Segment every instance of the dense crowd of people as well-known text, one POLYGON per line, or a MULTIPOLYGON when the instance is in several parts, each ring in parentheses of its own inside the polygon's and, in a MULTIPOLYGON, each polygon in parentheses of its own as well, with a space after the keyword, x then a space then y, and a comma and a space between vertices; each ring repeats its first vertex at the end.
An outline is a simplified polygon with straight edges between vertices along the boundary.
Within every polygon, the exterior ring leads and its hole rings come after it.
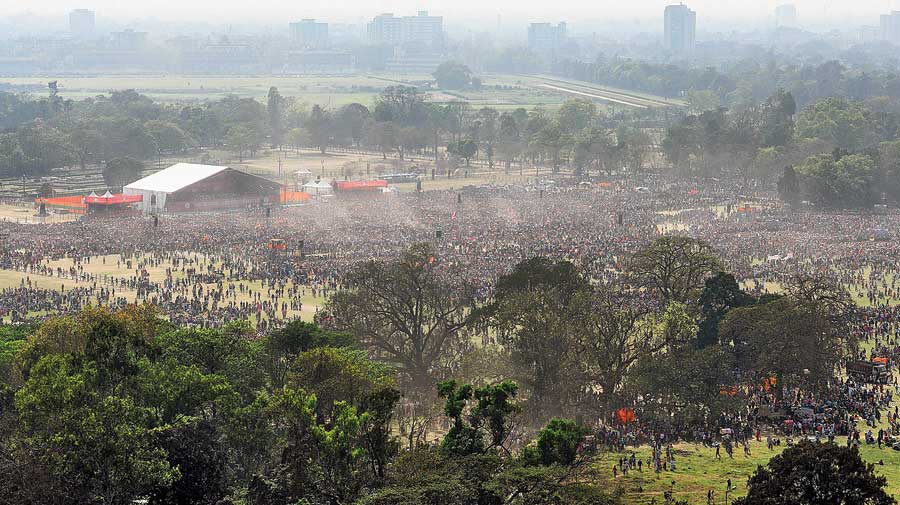
POLYGON ((268 218, 262 210, 164 215, 156 227, 150 218, 84 219, 78 222, 40 225, 0 223, 6 241, 2 267, 31 277, 52 278, 79 290, 64 295, 26 282, 5 294, 0 313, 22 317, 41 310, 71 312, 86 304, 121 304, 125 300, 152 301, 180 323, 214 325, 247 317, 277 325, 299 315, 306 293, 320 299, 342 286, 347 273, 361 260, 394 258, 413 243, 428 242, 434 246, 446 270, 473 286, 479 300, 489 300, 497 278, 523 259, 539 255, 573 260, 598 279, 618 275, 628 257, 660 234, 674 231, 706 239, 748 289, 763 292, 793 273, 828 271, 873 307, 898 298, 895 262, 900 225, 895 214, 829 214, 790 209, 770 203, 772 195, 740 181, 698 181, 653 178, 618 182, 610 187, 473 187, 458 191, 436 191, 329 200, 299 207, 281 209, 268 218), (285 250, 273 250, 268 247, 275 237, 285 242, 285 250), (152 269, 165 269, 164 275, 149 275, 152 269), (27 310, 25 299, 41 309, 27 310))

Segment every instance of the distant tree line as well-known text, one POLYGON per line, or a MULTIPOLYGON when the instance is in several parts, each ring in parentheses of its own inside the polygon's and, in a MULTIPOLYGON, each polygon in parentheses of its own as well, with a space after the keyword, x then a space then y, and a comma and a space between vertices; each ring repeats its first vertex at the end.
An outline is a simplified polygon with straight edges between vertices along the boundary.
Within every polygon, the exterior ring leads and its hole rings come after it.
POLYGON ((850 68, 844 63, 834 60, 817 63, 781 63, 753 60, 733 62, 724 67, 667 64, 627 58, 609 58, 601 55, 593 63, 560 58, 553 66, 554 73, 572 78, 675 98, 680 97, 690 99, 693 94, 709 92, 717 105, 739 108, 758 104, 779 90, 790 92, 800 107, 828 98, 839 98, 847 100, 861 100, 883 96, 896 100, 900 99, 900 72, 862 66, 850 68))
POLYGON ((900 201, 900 100, 882 96, 861 100, 826 98, 798 109, 792 93, 779 90, 760 104, 750 107, 727 109, 718 107, 684 117, 667 129, 662 144, 663 152, 675 170, 684 173, 712 175, 730 173, 778 182, 779 195, 788 203, 795 204, 806 201, 820 207, 843 208, 871 208, 875 203, 900 201))
MULTIPOLYGON (((324 153, 333 148, 365 149, 401 158, 413 154, 446 161, 449 168, 470 164, 476 158, 492 166, 500 160, 509 168, 511 163, 526 161, 551 165, 555 170, 567 164, 581 173, 628 167, 641 169, 652 152, 652 139, 644 130, 605 117, 590 100, 571 100, 555 111, 516 109, 502 112, 492 107, 474 108, 466 102, 430 103, 419 89, 402 85, 385 88, 371 107, 356 102, 335 109, 306 104, 281 95, 276 88, 270 89, 265 105, 253 99, 230 96, 203 104, 185 106, 159 103, 132 91, 122 91, 78 101, 62 101, 55 97, 32 100, 0 92, 0 123, 6 126, 0 137, 0 176, 43 175, 53 168, 102 164, 121 159, 147 160, 201 148, 227 149, 241 160, 267 146, 272 149, 315 148, 324 153)), ((451 62, 438 70, 439 78, 459 87, 478 85, 466 67, 451 62)), ((131 166, 117 161, 113 166, 131 166)))

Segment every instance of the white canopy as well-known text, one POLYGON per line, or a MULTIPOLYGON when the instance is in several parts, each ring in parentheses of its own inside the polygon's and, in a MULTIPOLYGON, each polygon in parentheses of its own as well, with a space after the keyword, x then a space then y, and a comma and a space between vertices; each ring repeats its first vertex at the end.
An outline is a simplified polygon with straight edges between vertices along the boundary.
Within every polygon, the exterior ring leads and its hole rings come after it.
POLYGON ((125 189, 141 190, 165 193, 172 193, 228 169, 228 167, 185 163, 177 163, 169 167, 125 186, 125 189))
POLYGON ((323 181, 310 181, 302 186, 305 192, 315 194, 320 194, 331 193, 333 189, 331 185, 323 181))

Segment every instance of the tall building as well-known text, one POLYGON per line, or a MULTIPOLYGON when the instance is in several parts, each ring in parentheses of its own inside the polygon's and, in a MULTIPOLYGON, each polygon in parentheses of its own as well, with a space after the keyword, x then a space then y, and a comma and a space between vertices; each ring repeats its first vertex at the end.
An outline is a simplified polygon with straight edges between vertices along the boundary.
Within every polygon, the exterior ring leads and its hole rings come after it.
POLYGON ((796 6, 792 4, 783 4, 777 6, 775 10, 775 24, 776 28, 794 28, 798 27, 798 18, 796 6))
POLYGON ((295 45, 313 49, 326 49, 329 45, 328 23, 317 22, 313 19, 304 19, 299 22, 289 23, 291 38, 295 45))
POLYGON ((874 42, 880 40, 880 34, 881 35, 879 26, 871 26, 868 25, 864 26, 860 26, 857 32, 857 41, 861 43, 865 43, 874 42))
POLYGON ((393 13, 386 13, 377 16, 368 24, 367 29, 369 39, 372 44, 377 45, 384 45, 391 46, 401 44, 401 18, 394 17, 393 13))
POLYGON ((559 51, 566 42, 567 38, 567 26, 565 22, 560 22, 555 26, 549 23, 533 23, 528 26, 528 47, 533 51, 539 53, 554 53, 559 51))
POLYGON ((84 39, 93 37, 95 30, 95 12, 87 9, 77 9, 70 12, 69 17, 69 29, 72 36, 76 38, 84 39))
POLYGON ((401 25, 401 37, 404 43, 428 44, 433 49, 439 50, 443 48, 444 35, 443 30, 443 19, 439 16, 429 16, 427 11, 419 11, 417 16, 408 16, 404 17, 401 25))
POLYGON ((695 44, 696 30, 696 13, 683 4, 677 5, 670 5, 665 8, 664 15, 664 45, 666 49, 674 53, 681 54, 688 54, 692 52, 695 44))
POLYGON ((374 18, 368 25, 367 29, 370 42, 376 45, 395 46, 411 44, 419 45, 434 51, 442 51, 444 38, 442 17, 429 15, 427 11, 421 11, 415 16, 396 17, 390 13, 382 14, 374 18))
POLYGON ((880 16, 880 38, 885 41, 892 43, 896 45, 900 45, 900 11, 893 11, 889 14, 880 16))
POLYGON ((132 52, 141 51, 145 49, 147 45, 148 35, 146 32, 139 32, 132 29, 126 29, 122 31, 111 33, 110 48, 117 51, 125 51, 132 52))

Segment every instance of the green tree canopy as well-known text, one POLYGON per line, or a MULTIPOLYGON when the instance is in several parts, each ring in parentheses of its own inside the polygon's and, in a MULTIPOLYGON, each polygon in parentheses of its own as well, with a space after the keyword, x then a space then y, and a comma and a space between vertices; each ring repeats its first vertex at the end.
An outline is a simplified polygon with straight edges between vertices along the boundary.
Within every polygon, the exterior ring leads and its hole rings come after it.
POLYGON ((783 453, 772 458, 765 467, 760 466, 749 479, 747 496, 734 501, 736 505, 855 505, 889 505, 897 502, 885 492, 886 477, 876 475, 874 465, 865 463, 855 447, 847 448, 828 443, 822 444, 803 441, 797 445, 786 449, 783 453))
POLYGON ((449 61, 440 64, 433 74, 438 84, 438 87, 442 89, 455 90, 467 88, 472 84, 472 72, 466 65, 453 61, 449 61))

